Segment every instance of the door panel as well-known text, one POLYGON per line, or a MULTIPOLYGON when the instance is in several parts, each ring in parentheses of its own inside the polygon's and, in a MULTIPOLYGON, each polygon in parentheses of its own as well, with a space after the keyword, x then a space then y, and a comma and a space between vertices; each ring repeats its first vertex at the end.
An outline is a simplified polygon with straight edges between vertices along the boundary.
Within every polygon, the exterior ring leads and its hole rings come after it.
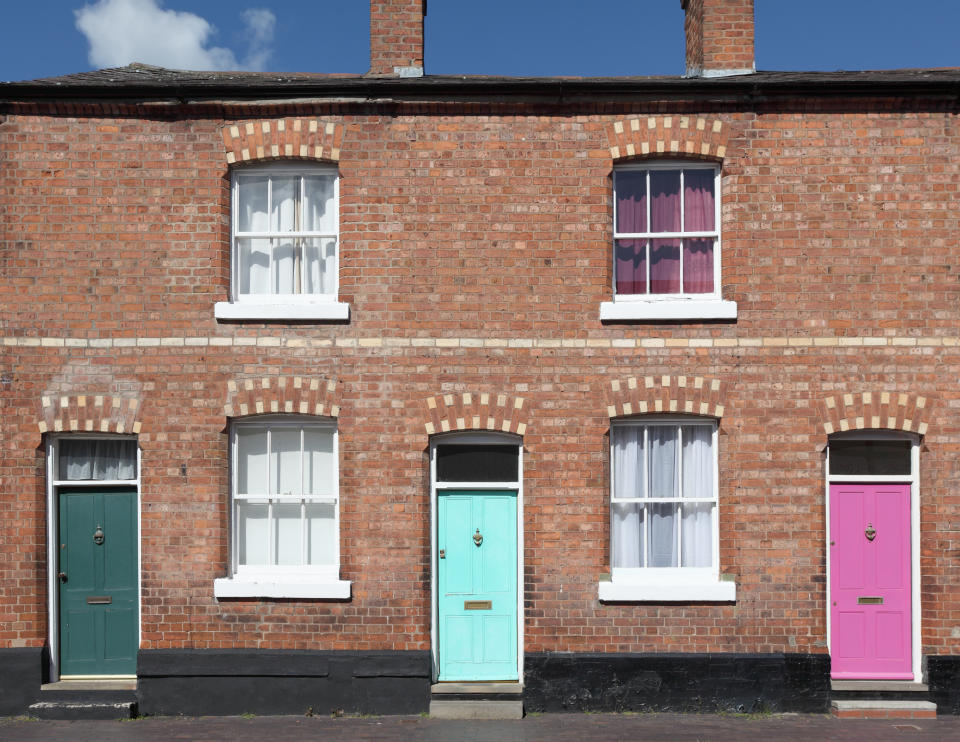
POLYGON ((517 680, 517 548, 516 491, 447 491, 438 493, 438 584, 439 680, 517 680))
POLYGON ((912 679, 911 633, 912 627, 910 560, 910 484, 834 484, 830 486, 831 506, 831 566, 832 678, 912 679))
POLYGON ((137 565, 137 494, 131 487, 93 491, 89 489, 62 489, 59 494, 59 572, 67 576, 59 583, 61 675, 135 675, 138 628, 137 565), (104 536, 99 544, 93 537, 99 525, 104 536))

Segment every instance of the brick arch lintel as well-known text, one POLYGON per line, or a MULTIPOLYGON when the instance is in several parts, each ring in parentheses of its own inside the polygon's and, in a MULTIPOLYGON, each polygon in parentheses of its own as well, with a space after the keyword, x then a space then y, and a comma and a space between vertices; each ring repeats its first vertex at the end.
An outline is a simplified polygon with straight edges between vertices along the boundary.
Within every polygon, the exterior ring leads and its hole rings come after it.
POLYGON ((340 411, 340 392, 338 383, 334 380, 315 377, 289 376, 262 376, 233 379, 227 382, 227 393, 223 411, 226 418, 234 418, 265 414, 297 414, 338 418, 340 411))
POLYGON ((311 118, 280 118, 243 121, 225 125, 220 129, 225 151, 226 163, 231 164, 283 159, 303 159, 338 162, 343 138, 343 124, 311 118))
POLYGON ((80 432, 99 433, 138 434, 142 431, 139 416, 143 405, 140 397, 94 393, 88 394, 58 395, 44 395, 41 400, 42 409, 41 418, 37 424, 40 433, 80 432))
POLYGON ((606 128, 610 154, 614 162, 631 159, 636 157, 675 156, 721 160, 728 156, 729 127, 721 120, 695 116, 639 116, 612 122, 606 128))
POLYGON ((724 387, 719 379, 701 376, 642 375, 611 380, 608 392, 607 414, 611 418, 649 414, 685 414, 721 418, 724 413, 724 387))
POLYGON ((916 433, 920 435, 926 435, 932 406, 930 398, 907 392, 885 391, 864 391, 857 393, 840 393, 824 398, 818 405, 823 429, 826 435, 853 430, 876 429, 888 429, 916 433))
POLYGON ((422 400, 421 419, 427 435, 458 431, 485 430, 518 434, 522 436, 526 433, 530 411, 530 406, 525 398, 504 393, 472 392, 438 394, 422 400))

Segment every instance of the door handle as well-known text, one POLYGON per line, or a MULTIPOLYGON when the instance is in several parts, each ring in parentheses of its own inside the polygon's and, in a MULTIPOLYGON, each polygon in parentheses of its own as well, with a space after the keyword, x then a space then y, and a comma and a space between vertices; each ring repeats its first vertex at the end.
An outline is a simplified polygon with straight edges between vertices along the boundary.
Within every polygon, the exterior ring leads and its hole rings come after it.
POLYGON ((58 578, 61 583, 63 583, 67 582, 67 575, 66 573, 62 571, 58 573, 58 578))

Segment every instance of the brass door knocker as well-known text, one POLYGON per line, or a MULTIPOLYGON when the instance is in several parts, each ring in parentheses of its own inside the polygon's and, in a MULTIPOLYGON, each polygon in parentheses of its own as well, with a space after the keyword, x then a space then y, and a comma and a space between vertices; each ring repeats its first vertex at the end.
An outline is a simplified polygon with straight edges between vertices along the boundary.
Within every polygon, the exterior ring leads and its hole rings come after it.
POLYGON ((98 524, 96 529, 93 535, 93 540, 96 545, 102 545, 105 539, 104 533, 100 524, 98 524))
POLYGON ((478 528, 473 536, 474 543, 479 547, 482 543, 483 537, 478 528))
POLYGON ((868 526, 865 530, 865 535, 868 540, 872 542, 875 538, 877 533, 875 528, 873 527, 872 523, 868 523, 868 526))

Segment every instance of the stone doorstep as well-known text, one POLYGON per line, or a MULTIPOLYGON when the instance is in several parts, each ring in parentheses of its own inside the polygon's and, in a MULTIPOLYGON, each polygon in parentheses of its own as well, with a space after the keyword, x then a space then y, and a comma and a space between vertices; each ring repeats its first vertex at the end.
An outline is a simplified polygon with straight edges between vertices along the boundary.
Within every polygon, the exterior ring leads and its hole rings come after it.
POLYGON ((929 691, 929 686, 924 683, 908 680, 831 680, 831 690, 836 691, 861 692, 880 692, 925 693, 929 691))
POLYGON ((429 713, 431 717, 439 719, 458 719, 462 720, 477 719, 523 719, 523 700, 443 700, 431 699, 429 713))
POLYGON ((907 719, 936 718, 937 712, 937 704, 927 701, 896 701, 874 700, 833 700, 831 704, 831 714, 838 718, 851 719, 907 719))
POLYGON ((438 695, 450 694, 465 695, 472 694, 481 695, 493 694, 498 695, 521 695, 523 690, 521 682, 445 682, 431 685, 431 695, 438 695))
POLYGON ((136 701, 115 702, 77 701, 41 701, 31 705, 28 711, 29 715, 38 718, 48 720, 113 720, 133 718, 136 714, 136 701))
POLYGON ((41 692, 80 691, 137 691, 137 679, 89 679, 75 680, 69 679, 41 685, 41 692))

